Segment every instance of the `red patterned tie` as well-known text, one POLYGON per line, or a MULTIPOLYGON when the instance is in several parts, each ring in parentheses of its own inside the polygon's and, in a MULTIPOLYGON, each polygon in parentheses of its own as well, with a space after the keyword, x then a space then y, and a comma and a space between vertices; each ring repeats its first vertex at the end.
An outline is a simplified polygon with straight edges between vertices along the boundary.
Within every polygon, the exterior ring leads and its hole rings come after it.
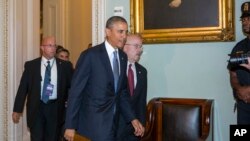
POLYGON ((134 75, 133 71, 131 67, 132 67, 132 64, 129 64, 128 75, 128 80, 129 88, 131 96, 133 95, 134 89, 134 75))

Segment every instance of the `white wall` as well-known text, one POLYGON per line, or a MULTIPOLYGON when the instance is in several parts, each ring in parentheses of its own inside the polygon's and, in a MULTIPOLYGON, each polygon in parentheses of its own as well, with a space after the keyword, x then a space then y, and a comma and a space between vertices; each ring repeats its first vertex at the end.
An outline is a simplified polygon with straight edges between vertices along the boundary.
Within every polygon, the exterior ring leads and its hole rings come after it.
MULTIPOLYGON (((237 0, 235 3, 235 19, 236 41, 228 42, 192 43, 170 44, 166 44, 144 45, 144 51, 140 63, 146 67, 148 71, 148 100, 154 97, 177 97, 215 99, 214 112, 215 115, 214 120, 214 141, 229 141, 229 124, 236 124, 236 115, 233 111, 234 101, 232 96, 232 92, 229 81, 229 75, 226 67, 227 63, 228 55, 235 44, 244 38, 244 37, 241 31, 240 14, 241 14, 240 9, 241 4, 247 0, 237 0)), ((113 10, 115 6, 124 6, 124 16, 129 23, 129 0, 121 0, 119 1, 107 1, 106 16, 107 18, 113 15, 113 10)))

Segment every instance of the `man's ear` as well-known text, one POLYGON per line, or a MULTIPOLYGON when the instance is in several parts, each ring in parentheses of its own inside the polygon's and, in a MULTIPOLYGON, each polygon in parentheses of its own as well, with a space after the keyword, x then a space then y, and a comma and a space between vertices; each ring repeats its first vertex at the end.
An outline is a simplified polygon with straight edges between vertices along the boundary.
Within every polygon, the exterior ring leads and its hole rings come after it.
POLYGON ((111 29, 105 28, 106 37, 107 36, 109 36, 111 31, 109 30, 111 29))
POLYGON ((40 45, 40 50, 43 51, 44 50, 44 46, 40 45))

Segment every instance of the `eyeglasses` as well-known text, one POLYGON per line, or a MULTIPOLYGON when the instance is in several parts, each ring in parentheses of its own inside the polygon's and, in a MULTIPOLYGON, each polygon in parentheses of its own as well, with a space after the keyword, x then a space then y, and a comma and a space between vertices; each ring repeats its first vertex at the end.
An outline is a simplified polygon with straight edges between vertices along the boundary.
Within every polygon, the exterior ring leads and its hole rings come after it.
POLYGON ((124 44, 126 45, 130 45, 136 47, 136 50, 138 48, 143 49, 143 46, 139 44, 124 44))
POLYGON ((44 46, 48 47, 52 47, 56 48, 58 46, 56 45, 49 44, 47 45, 41 45, 44 46))

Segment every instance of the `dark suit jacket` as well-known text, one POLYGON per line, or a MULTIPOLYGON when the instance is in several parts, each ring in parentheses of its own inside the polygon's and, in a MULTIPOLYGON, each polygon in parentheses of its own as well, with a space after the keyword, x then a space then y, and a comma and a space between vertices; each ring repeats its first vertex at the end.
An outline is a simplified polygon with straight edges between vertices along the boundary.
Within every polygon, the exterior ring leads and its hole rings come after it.
MULTIPOLYGON (((137 83, 134 92, 133 96, 130 96, 131 103, 132 109, 133 109, 137 119, 144 125, 145 128, 146 122, 146 106, 147 100, 146 102, 147 94, 147 71, 143 66, 138 63, 135 63, 137 78, 137 83)), ((135 137, 134 135, 134 131, 133 126, 129 123, 125 121, 122 115, 120 115, 118 131, 117 136, 117 140, 115 141, 132 141, 139 140, 139 137, 135 137)))
POLYGON ((123 51, 119 50, 120 68, 120 73, 117 91, 115 94, 114 85, 114 79, 112 69, 106 48, 104 42, 83 52, 78 60, 72 80, 72 85, 69 96, 68 103, 66 118, 65 129, 76 129, 79 134, 86 136, 94 141, 112 141, 112 134, 115 130, 116 125, 114 123, 116 120, 116 113, 125 113, 125 120, 128 122, 134 119, 134 114, 130 108, 129 99, 129 95, 127 92, 127 79, 126 74, 127 60, 127 56, 123 51))
MULTIPOLYGON (((26 107, 27 109, 27 123, 29 128, 31 128, 34 122, 35 116, 38 111, 40 105, 41 93, 41 61, 41 57, 30 61, 27 61, 24 66, 24 71, 22 75, 18 90, 16 96, 13 111, 15 112, 22 113, 25 103, 26 97, 27 99, 26 107)), ((71 78, 73 73, 72 63, 68 62, 58 59, 56 59, 57 71, 57 93, 58 111, 54 111, 59 113, 58 114, 58 120, 59 124, 61 124, 63 115, 65 108, 65 102, 67 98, 68 94, 68 90, 70 87, 71 78)))

